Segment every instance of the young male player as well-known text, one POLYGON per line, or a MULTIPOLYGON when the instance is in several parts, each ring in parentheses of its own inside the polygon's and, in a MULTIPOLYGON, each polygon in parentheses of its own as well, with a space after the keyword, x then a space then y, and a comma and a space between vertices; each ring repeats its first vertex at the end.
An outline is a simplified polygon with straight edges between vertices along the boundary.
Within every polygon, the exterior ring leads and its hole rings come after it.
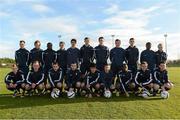
POLYGON ((57 61, 60 67, 63 71, 64 76, 65 75, 67 68, 67 51, 65 49, 65 43, 61 41, 59 44, 60 49, 56 52, 57 54, 57 56, 56 63, 57 61))
POLYGON ((159 66, 154 72, 154 82, 153 80, 154 86, 154 91, 155 89, 154 94, 155 96, 157 92, 160 88, 163 92, 164 91, 170 90, 173 86, 173 85, 168 78, 168 71, 166 69, 166 63, 164 62, 160 62, 159 66))
POLYGON ((38 90, 38 94, 40 95, 44 89, 45 88, 44 86, 44 82, 43 84, 44 80, 44 74, 40 68, 40 64, 39 61, 34 61, 32 66, 33 68, 33 70, 29 71, 29 72, 26 79, 27 83, 25 87, 25 88, 28 92, 31 97, 32 95, 35 91, 36 90, 38 90))
POLYGON ((163 50, 163 46, 160 42, 160 44, 158 44, 158 51, 155 52, 156 56, 156 67, 160 67, 159 66, 161 62, 166 62, 167 60, 167 55, 163 50))
POLYGON ((52 63, 55 61, 56 57, 56 53, 52 48, 52 43, 47 43, 47 48, 44 52, 43 50, 43 58, 42 56, 43 60, 43 71, 45 75, 44 79, 45 85, 47 83, 47 79, 49 70, 52 68, 52 63))
POLYGON ((69 91, 75 91, 75 93, 77 89, 77 95, 80 95, 81 81, 81 73, 79 69, 77 67, 77 63, 73 63, 72 62, 71 67, 67 72, 66 79, 67 87, 69 91))
POLYGON ((135 87, 135 83, 133 81, 133 76, 131 71, 129 70, 128 69, 128 65, 127 64, 123 64, 122 70, 118 73, 118 77, 116 87, 119 92, 124 93, 134 89, 135 87))
POLYGON ((60 68, 58 63, 57 62, 53 62, 52 64, 52 68, 49 70, 48 75, 48 79, 50 84, 46 84, 46 89, 50 89, 53 90, 55 88, 60 89, 58 90, 62 91, 63 83, 63 74, 64 76, 62 69, 60 68))
POLYGON ((142 51, 140 58, 140 62, 142 63, 143 61, 147 62, 148 66, 148 69, 152 71, 150 72, 153 72, 156 66, 155 67, 156 63, 156 56, 154 51, 152 50, 151 49, 151 44, 152 43, 148 42, 146 44, 146 50, 142 51))
POLYGON ((81 60, 81 64, 80 68, 82 75, 82 77, 84 77, 86 72, 90 71, 89 70, 90 63, 94 62, 93 61, 93 57, 94 53, 93 47, 89 44, 90 42, 90 38, 86 37, 84 38, 84 42, 85 44, 80 48, 81 60))
POLYGON ((125 62, 126 52, 123 48, 120 47, 121 43, 122 42, 118 39, 116 39, 115 42, 115 46, 112 50, 111 48, 110 55, 110 59, 112 63, 111 64, 111 68, 114 74, 115 77, 121 69, 122 71, 123 62, 125 62))
POLYGON ((29 52, 25 47, 25 42, 26 41, 22 40, 19 42, 20 48, 20 49, 15 52, 15 61, 20 71, 21 70, 22 71, 25 77, 25 79, 27 75, 29 70, 29 62, 30 64, 29 59, 29 52))
POLYGON ((135 39, 134 38, 130 38, 129 43, 130 44, 128 48, 126 48, 126 58, 128 66, 128 69, 132 71, 133 75, 134 77, 137 71, 137 67, 139 56, 139 51, 137 47, 135 45, 135 39))
POLYGON ((43 50, 39 47, 41 46, 41 42, 38 40, 37 39, 34 43, 34 47, 35 46, 31 51, 30 49, 30 61, 31 65, 34 61, 39 61, 42 66, 43 61, 42 60, 42 56, 43 50))
POLYGON ((12 68, 12 71, 6 75, 5 79, 6 87, 8 90, 13 91, 14 91, 13 97, 16 97, 17 93, 20 92, 20 89, 23 89, 24 91, 25 87, 25 82, 24 84, 25 80, 24 76, 22 72, 23 71, 18 70, 18 68, 16 64, 13 64, 11 70, 12 68))
POLYGON ((100 86, 101 81, 100 78, 101 80, 100 76, 100 72, 101 71, 97 70, 96 65, 97 64, 91 63, 90 68, 90 72, 88 72, 85 78, 85 82, 82 86, 82 89, 83 87, 86 91, 86 97, 87 97, 91 98, 93 93, 97 96, 99 97, 100 96, 99 91, 101 84, 100 86), (93 89, 95 89, 94 93, 93 90, 93 89))
POLYGON ((72 39, 71 42, 71 47, 67 49, 67 64, 68 68, 70 68, 72 63, 76 63, 78 66, 76 67, 79 67, 80 57, 80 50, 76 47, 77 41, 76 39, 72 39))
POLYGON ((114 78, 113 75, 114 77, 113 73, 110 68, 111 68, 109 64, 105 64, 104 66, 104 70, 101 74, 101 78, 104 88, 104 90, 108 90, 112 91, 115 90, 114 82, 114 78))
POLYGON ((152 73, 148 68, 148 63, 143 61, 141 64, 141 66, 140 70, 137 71, 135 78, 135 82, 137 86, 135 87, 138 87, 143 88, 143 87, 147 89, 147 90, 151 90, 152 93, 153 85, 152 73))
POLYGON ((104 38, 103 37, 99 37, 98 41, 99 39, 99 45, 95 47, 95 56, 94 56, 96 60, 97 69, 101 71, 103 71, 105 63, 106 64, 107 64, 107 60, 109 56, 109 51, 108 47, 104 46, 104 38))

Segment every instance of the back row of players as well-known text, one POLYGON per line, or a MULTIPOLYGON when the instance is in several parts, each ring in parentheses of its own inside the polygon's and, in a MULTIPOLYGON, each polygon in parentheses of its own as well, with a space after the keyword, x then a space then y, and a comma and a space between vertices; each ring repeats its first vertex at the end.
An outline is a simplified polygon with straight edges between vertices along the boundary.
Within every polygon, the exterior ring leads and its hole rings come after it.
POLYGON ((168 79, 166 68, 166 64, 167 56, 163 49, 162 43, 158 45, 158 52, 151 51, 151 42, 146 43, 146 49, 141 53, 140 58, 141 65, 140 70, 137 71, 138 66, 139 52, 138 48, 134 44, 134 38, 130 38, 129 42, 130 46, 126 49, 120 48, 121 42, 118 38, 115 41, 115 47, 110 50, 109 53, 108 47, 104 46, 104 38, 99 36, 99 45, 94 48, 90 45, 90 39, 86 37, 84 40, 85 44, 79 50, 76 46, 77 41, 74 39, 71 40, 71 47, 66 50, 64 47, 65 43, 60 41, 60 48, 57 52, 52 49, 52 43, 47 43, 47 49, 45 50, 40 49, 41 44, 38 40, 34 42, 35 47, 30 52, 25 49, 25 41, 20 41, 20 49, 16 51, 15 56, 16 64, 13 65, 13 71, 6 76, 5 81, 9 90, 15 91, 15 94, 12 96, 16 96, 17 91, 21 88, 31 94, 37 89, 38 93, 42 93, 42 91, 50 89, 57 88, 61 90, 61 92, 63 87, 69 91, 73 91, 76 89, 77 93, 80 94, 80 91, 85 90, 87 97, 92 97, 92 93, 95 93, 95 95, 100 96, 107 89, 111 91, 115 89, 122 92, 129 91, 129 90, 138 91, 138 87, 145 87, 151 91, 155 96, 160 87, 164 91, 169 89, 172 87, 172 83, 168 79), (107 61, 109 57, 112 65, 108 65, 107 61), (31 71, 29 71, 29 66, 31 63, 31 71), (125 86, 125 91, 121 88, 125 86), (97 62, 94 65, 94 59, 97 62), (96 89, 92 92, 92 88, 96 89), (120 83, 119 81, 123 81, 120 83))

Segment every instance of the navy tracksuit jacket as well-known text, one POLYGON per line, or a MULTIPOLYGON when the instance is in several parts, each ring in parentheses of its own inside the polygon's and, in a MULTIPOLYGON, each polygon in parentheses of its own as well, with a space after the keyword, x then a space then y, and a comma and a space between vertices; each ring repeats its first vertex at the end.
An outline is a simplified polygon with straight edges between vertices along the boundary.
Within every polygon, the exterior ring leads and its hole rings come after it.
POLYGON ((156 64, 156 55, 154 51, 150 50, 146 50, 142 51, 140 59, 140 62, 146 61, 148 63, 148 67, 151 71, 152 73, 154 71, 156 64))
POLYGON ((135 45, 134 47, 129 46, 126 50, 126 58, 129 70, 131 70, 134 76, 137 71, 137 65, 139 57, 139 52, 138 47, 137 49, 135 45))
POLYGON ((94 56, 96 60, 97 69, 101 71, 103 71, 104 65, 105 64, 107 64, 107 60, 109 56, 109 50, 106 46, 102 45, 99 45, 95 47, 95 56, 94 56))
POLYGON ((21 48, 15 52, 15 59, 16 63, 18 66, 19 70, 21 70, 26 78, 27 75, 29 70, 29 63, 30 65, 29 56, 29 51, 28 50, 24 48, 24 49, 21 48))
POLYGON ((88 46, 84 45, 80 48, 81 61, 81 65, 80 69, 82 73, 83 74, 85 74, 88 70, 89 72, 89 67, 91 62, 93 62, 93 58, 94 52, 93 47, 89 45, 88 46))

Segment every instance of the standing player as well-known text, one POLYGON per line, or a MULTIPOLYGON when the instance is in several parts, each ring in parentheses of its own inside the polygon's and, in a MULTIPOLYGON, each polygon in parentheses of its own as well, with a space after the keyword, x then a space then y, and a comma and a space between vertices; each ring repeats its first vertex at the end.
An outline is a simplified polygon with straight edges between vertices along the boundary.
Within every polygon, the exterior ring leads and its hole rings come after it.
POLYGON ((80 68, 82 75, 83 79, 84 77, 86 72, 90 71, 89 70, 90 63, 94 62, 93 61, 93 55, 94 51, 92 45, 91 47, 89 43, 90 41, 90 40, 87 36, 84 40, 85 44, 80 48, 81 60, 81 64, 80 68))
POLYGON ((163 92, 164 91, 170 90, 173 86, 173 85, 170 81, 169 79, 168 81, 168 71, 166 69, 166 64, 164 62, 160 62, 159 66, 154 72, 154 91, 155 89, 154 94, 155 96, 157 92, 160 88, 163 92))
POLYGON ((77 63, 73 63, 72 62, 71 67, 67 72, 66 78, 67 76, 66 80, 67 86, 70 92, 71 91, 76 91, 77 88, 77 95, 80 95, 81 81, 81 73, 79 69, 77 67, 77 63))
POLYGON ((25 79, 27 75, 29 70, 29 52, 26 48, 25 50, 25 41, 21 40, 19 44, 20 45, 20 49, 15 52, 15 60, 17 65, 20 71, 21 70, 22 71, 25 77, 25 79))
POLYGON ((163 50, 163 45, 162 44, 158 44, 158 51, 156 51, 156 67, 158 67, 159 66, 161 62, 166 62, 167 60, 167 55, 163 50))
POLYGON ((56 53, 52 48, 52 43, 47 43, 47 48, 44 52, 43 50, 43 63, 44 67, 43 65, 43 71, 45 75, 45 81, 44 81, 46 85, 47 81, 46 81, 48 76, 48 72, 52 67, 52 63, 55 61, 56 57, 56 53))
POLYGON ((65 43, 61 41, 59 44, 60 49, 56 52, 57 54, 57 56, 56 63, 57 61, 60 67, 63 71, 64 76, 65 75, 67 67, 67 50, 66 52, 64 45, 65 47, 65 43))
POLYGON ((48 74, 48 78, 50 85, 48 84, 46 85, 46 89, 50 89, 53 90, 55 88, 60 89, 58 90, 62 91, 63 81, 63 72, 61 68, 60 68, 58 63, 57 62, 53 62, 52 67, 52 69, 50 69, 48 74))
POLYGON ((153 81, 152 76, 152 74, 150 70, 149 71, 147 62, 142 62, 141 65, 141 69, 137 71, 135 78, 135 82, 137 86, 138 87, 142 87, 140 88, 144 87, 149 90, 152 90, 153 86, 152 79, 153 81))
MULTIPOLYGON (((21 88, 24 90, 25 88, 25 82, 24 84, 25 80, 23 73, 19 70, 18 69, 17 65, 15 64, 13 64, 12 67, 12 72, 8 73, 5 78, 5 80, 6 86, 8 90, 14 91, 13 97, 16 97, 18 91, 19 93, 21 88)), ((24 91, 23 94, 24 96, 24 91)))
POLYGON ((78 66, 79 68, 80 55, 80 51, 76 46, 77 40, 76 39, 72 39, 71 42, 71 47, 67 49, 67 64, 68 68, 70 68, 72 63, 76 63, 78 66))
POLYGON ((44 89, 44 82, 43 84, 44 80, 44 74, 40 68, 40 64, 39 61, 34 61, 32 66, 33 68, 28 74, 26 79, 27 83, 25 87, 25 88, 29 93, 30 96, 33 96, 31 95, 35 92, 36 88, 38 90, 38 94, 41 94, 44 89))
POLYGON ((98 70, 103 71, 104 65, 107 64, 107 60, 109 56, 109 52, 108 47, 104 46, 104 38, 103 37, 99 37, 99 45, 95 47, 95 56, 97 68, 98 70))
POLYGON ((112 63, 111 64, 111 68, 114 74, 115 77, 122 68, 123 64, 123 62, 125 62, 126 51, 122 48, 120 47, 121 43, 122 42, 118 39, 116 39, 115 42, 115 46, 112 50, 111 48, 110 55, 110 59, 112 63))
POLYGON ((101 81, 100 78, 101 80, 100 75, 100 71, 96 69, 96 65, 93 63, 91 63, 90 68, 90 72, 88 72, 85 78, 85 82, 86 83, 82 84, 82 89, 83 87, 86 91, 86 97, 92 98, 90 97, 92 97, 92 93, 93 93, 97 94, 95 95, 99 97, 100 96, 99 91, 101 85, 100 84, 101 81), (93 89, 95 89, 95 91, 93 92, 93 89))
POLYGON ((131 70, 133 74, 133 77, 135 75, 137 71, 137 67, 139 56, 139 52, 138 48, 134 45, 135 41, 134 38, 130 38, 129 42, 130 46, 126 49, 126 58, 128 65, 129 70, 131 70))
POLYGON ((31 65, 34 61, 39 61, 42 66, 43 61, 42 60, 42 54, 43 50, 40 48, 41 44, 42 43, 38 40, 37 39, 34 43, 34 47, 35 46, 30 52, 30 61, 31 65))
POLYGON ((151 49, 151 44, 152 43, 148 42, 146 44, 146 50, 142 51, 140 58, 140 62, 142 63, 143 61, 147 62, 148 66, 148 69, 152 71, 150 72, 153 72, 155 68, 156 62, 156 56, 154 51, 152 50, 151 49))

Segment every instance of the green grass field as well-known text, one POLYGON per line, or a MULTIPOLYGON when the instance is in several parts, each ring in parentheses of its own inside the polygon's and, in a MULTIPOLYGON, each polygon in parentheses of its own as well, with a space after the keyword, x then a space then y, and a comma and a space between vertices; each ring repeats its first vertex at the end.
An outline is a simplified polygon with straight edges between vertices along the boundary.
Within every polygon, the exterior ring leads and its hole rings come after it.
POLYGON ((49 96, 37 97, 37 96, 21 98, 12 98, 9 91, 5 89, 4 81, 4 77, 9 70, 10 69, 4 68, 0 68, 0 119, 7 118, 14 119, 39 118, 37 119, 44 118, 70 118, 75 119, 73 118, 79 119, 86 118, 91 119, 95 118, 112 119, 117 118, 115 119, 125 118, 145 119, 160 118, 160 119, 167 118, 165 119, 172 118, 180 118, 180 67, 172 67, 168 68, 170 77, 170 79, 174 84, 174 88, 170 92, 170 98, 166 100, 162 99, 158 96, 147 100, 137 97, 131 95, 130 98, 125 98, 124 96, 116 97, 113 96, 111 99, 101 98, 94 98, 90 99, 84 98, 77 98, 73 99, 61 98, 55 100, 50 98, 49 96))

